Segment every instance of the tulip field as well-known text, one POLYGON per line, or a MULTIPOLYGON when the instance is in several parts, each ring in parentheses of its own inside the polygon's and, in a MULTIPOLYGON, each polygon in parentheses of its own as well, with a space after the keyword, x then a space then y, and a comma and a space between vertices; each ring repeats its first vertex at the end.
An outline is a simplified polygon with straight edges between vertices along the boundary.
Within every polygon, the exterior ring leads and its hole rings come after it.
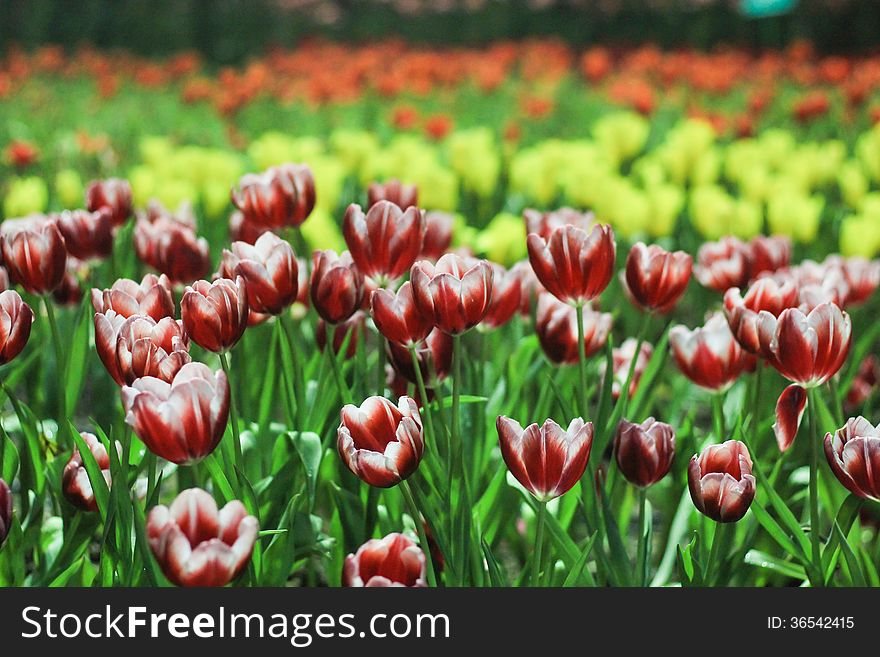
POLYGON ((880 56, 824 56, 805 41, 763 54, 730 47, 711 52, 640 47, 577 48, 545 38, 443 49, 386 41, 357 45, 311 41, 220 69, 187 52, 161 61, 91 49, 10 49, 0 59, 0 582, 3 586, 466 587, 880 587, 880 322, 880 56))

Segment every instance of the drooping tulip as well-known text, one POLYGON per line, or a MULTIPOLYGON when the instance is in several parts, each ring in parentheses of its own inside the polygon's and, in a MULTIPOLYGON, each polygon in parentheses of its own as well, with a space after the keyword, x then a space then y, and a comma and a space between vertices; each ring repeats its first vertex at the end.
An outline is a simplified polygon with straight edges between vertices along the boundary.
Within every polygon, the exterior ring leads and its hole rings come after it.
POLYGON ((0 227, 0 247, 4 264, 11 280, 33 294, 42 295, 52 291, 60 285, 66 271, 67 251, 64 240, 56 223, 41 215, 35 215, 21 219, 5 220, 0 227))
POLYGON ((675 444, 675 433, 670 425, 657 421, 652 416, 641 423, 637 423, 621 420, 617 428, 614 441, 615 458, 619 469, 626 479, 635 486, 646 487, 657 483, 669 472, 674 458, 675 444))
POLYGON ((683 251, 669 252, 655 244, 648 246, 639 241, 633 246, 628 255, 622 279, 626 293, 636 306, 646 311, 664 313, 669 312, 685 292, 690 278, 692 267, 692 257, 683 251))
POLYGON ((681 325, 674 326, 669 333, 669 342, 673 355, 680 370, 688 379, 700 386, 717 391, 723 390, 730 386, 743 372, 753 370, 756 361, 754 356, 744 351, 734 337, 724 316, 720 313, 714 313, 704 326, 690 330, 681 325))
POLYGON ((135 380, 132 385, 122 388, 123 405, 126 413, 125 420, 150 450, 156 455, 178 464, 188 464, 201 460, 215 449, 224 433, 229 415, 230 391, 227 377, 222 371, 214 372, 204 364, 193 362, 183 366, 170 383, 148 376, 135 380))
POLYGON ((354 263, 348 250, 339 255, 331 250, 316 251, 313 256, 313 266, 310 281, 310 299, 317 313, 328 323, 337 324, 349 318, 361 307, 364 297, 364 276, 354 263))
POLYGON ((829 431, 824 438, 824 448, 827 460, 833 472, 842 485, 855 495, 869 500, 880 501, 880 426, 876 427, 862 416, 847 419, 846 424, 832 435, 829 431))
POLYGON ((94 287, 91 292, 92 305, 96 313, 105 313, 110 310, 125 318, 135 315, 149 316, 158 322, 165 317, 172 317, 175 313, 170 280, 164 275, 146 274, 140 283, 130 279, 117 279, 109 289, 100 290, 94 287))
POLYGON ((577 364, 579 357, 577 319, 577 312, 582 312, 584 327, 584 344, 585 356, 589 357, 604 348, 613 323, 612 314, 595 311, 588 306, 579 309, 558 300, 548 293, 542 293, 538 299, 535 328, 540 346, 549 359, 555 363, 566 364, 577 364))
POLYGON ((147 316, 134 315, 124 321, 117 332, 116 357, 118 372, 125 384, 131 385, 136 379, 146 376, 155 377, 170 383, 181 368, 191 360, 188 350, 188 338, 180 321, 167 317, 157 321, 147 316))
POLYGON ((249 513, 239 500, 232 500, 219 510, 212 496, 203 490, 195 488, 181 491, 169 508, 163 505, 154 507, 148 515, 146 524, 147 534, 151 549, 165 576, 174 584, 185 587, 204 586, 221 587, 232 581, 242 572, 249 562, 258 536, 259 526, 257 519, 249 513))
POLYGON ((125 180, 117 178, 108 178, 110 179, 92 181, 87 187, 85 195, 87 209, 92 212, 104 209, 109 211, 113 226, 120 226, 126 222, 133 212, 132 192, 130 184, 125 180))
POLYGON ((277 315, 296 301, 299 289, 299 269, 296 257, 289 243, 270 232, 264 232, 252 246, 244 241, 233 242, 231 250, 224 250, 221 265, 221 276, 233 280, 239 276, 245 281, 249 306, 253 312, 277 315))
POLYGON ((337 433, 337 447, 341 458, 351 472, 370 485, 385 488, 393 486, 410 476, 418 466, 424 450, 424 439, 421 419, 415 401, 405 396, 401 397, 396 406, 388 399, 373 396, 365 400, 360 407, 350 404, 345 405, 341 411, 341 420, 337 433))
POLYGON ((416 308, 438 328, 445 333, 456 335, 463 333, 477 325, 485 316, 489 309, 493 292, 493 270, 485 260, 470 262, 455 254, 445 254, 434 265, 424 260, 414 264, 411 271, 411 281, 416 308))
POLYGON ((424 212, 412 205, 403 210, 390 201, 380 200, 371 206, 365 214, 358 204, 351 204, 346 211, 343 223, 343 233, 354 263, 362 273, 372 279, 378 287, 387 287, 406 273, 415 262, 421 250, 425 229, 424 212))
POLYGON ((8 363, 21 353, 29 339, 34 316, 33 312, 29 305, 23 301, 18 293, 13 290, 6 290, 0 293, 0 365, 8 363))
POLYGON ((233 189, 231 193, 232 202, 241 212, 246 221, 272 228, 301 225, 311 213, 316 203, 315 182, 311 169, 307 165, 290 163, 270 168, 260 174, 247 174, 241 178, 238 189, 233 189))
POLYGON ((404 535, 397 533, 392 533, 381 539, 371 539, 361 546, 356 553, 348 555, 345 560, 342 579, 343 586, 350 587, 426 587, 426 560, 422 549, 404 535))
POLYGON ((213 282, 203 280, 197 281, 185 289, 181 302, 181 315, 186 334, 197 344, 203 348, 216 353, 226 352, 239 341, 247 327, 249 312, 247 292, 244 281, 240 276, 235 280, 221 278, 213 282))
POLYGON ((736 440, 729 440, 721 444, 708 446, 698 455, 693 456, 688 467, 688 482, 690 494, 695 507, 703 514, 715 521, 725 523, 738 521, 745 515, 754 498, 756 490, 756 480, 752 473, 753 464, 745 444, 736 440))
POLYGON ((592 421, 586 423, 580 418, 575 418, 565 430, 550 418, 540 426, 535 422, 524 429, 517 421, 500 415, 496 421, 502 456, 512 475, 540 502, 546 502, 562 495, 572 488, 584 473, 589 459, 594 433, 592 421))
MULTIPOLYGON (((84 511, 92 512, 97 511, 98 507, 93 488, 81 453, 77 447, 63 469, 61 483, 63 495, 71 504, 84 511)), ((93 434, 88 432, 80 432, 81 437, 91 453, 108 487, 111 487, 110 458, 105 445, 93 434)))

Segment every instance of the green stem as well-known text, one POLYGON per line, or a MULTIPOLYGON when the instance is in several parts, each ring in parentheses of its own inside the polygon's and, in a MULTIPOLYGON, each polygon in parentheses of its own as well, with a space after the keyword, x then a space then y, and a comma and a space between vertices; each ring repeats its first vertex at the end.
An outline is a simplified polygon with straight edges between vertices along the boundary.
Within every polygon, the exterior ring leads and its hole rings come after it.
POLYGON ((434 429, 432 413, 423 376, 421 370, 415 345, 410 345, 408 348, 413 365, 417 382, 417 388, 422 404, 422 409, 425 415, 428 430, 432 439, 436 442, 437 436, 434 429))
POLYGON ((731 537, 735 531, 735 523, 726 523, 716 522, 712 545, 707 564, 704 585, 713 587, 716 583, 728 551, 728 545, 731 537))
POLYGON ((546 502, 538 501, 538 508, 535 535, 535 544, 532 568, 531 587, 538 587, 540 584, 540 579, 541 565, 543 554, 543 540, 546 511, 546 502))
POLYGON ((425 557, 426 573, 428 585, 431 587, 437 587, 437 582, 432 559, 431 552, 426 530, 417 505, 414 499, 412 491, 407 480, 400 481, 399 487, 404 497, 407 504, 418 534, 421 547, 425 557))
POLYGON ((236 397, 233 391, 230 368, 226 352, 221 352, 219 355, 221 366, 226 375, 230 385, 230 422, 232 427, 233 443, 235 459, 235 465, 238 472, 235 480, 240 480, 240 477, 244 476, 244 464, 240 437, 239 416, 237 406, 236 397))
POLYGON ((67 433, 60 430, 63 424, 67 422, 66 395, 66 367, 63 347, 54 309, 54 305, 49 295, 43 295, 43 300, 46 310, 55 352, 57 373, 59 414, 58 420, 59 424, 59 435, 63 434, 67 433))
POLYGON ((647 544, 647 534, 645 525, 648 520, 646 516, 647 508, 647 492, 646 488, 639 487, 638 492, 638 526, 637 524, 638 538, 636 564, 637 570, 637 580, 640 586, 645 587, 648 581, 649 559, 649 552, 647 544))
POLYGON ((384 339, 379 333, 377 337, 379 341, 377 352, 377 369, 376 373, 377 377, 376 395, 382 397, 385 395, 385 368, 386 360, 384 339))
MULTIPOLYGON (((282 362, 280 367, 283 392, 282 396, 286 412, 289 428, 296 430, 300 430, 301 428, 298 422, 299 403, 296 394, 296 385, 294 381, 289 381, 286 365, 282 362)), ((279 360, 284 359, 284 350, 280 348, 285 340, 286 340, 290 349, 290 337, 287 333, 287 329, 284 324, 280 316, 276 318, 275 334, 277 343, 279 348, 277 352, 279 360)), ((265 381, 264 386, 273 382, 265 381)), ((291 358, 292 361, 296 360, 291 358)))
MULTIPOLYGON (((453 373, 451 433, 451 459, 455 466, 451 471, 460 475, 462 483, 467 486, 467 479, 464 466, 463 446, 461 439, 460 414, 461 370, 461 335, 457 334, 453 336, 453 373)), ((450 491, 452 490, 450 481, 450 491)))
POLYGON ((344 404, 351 402, 351 396, 343 379, 336 352, 334 346, 334 341, 337 328, 337 325, 326 323, 327 336, 325 349, 329 358, 332 371, 341 403, 344 404))
POLYGON ((713 418, 714 430, 716 435, 716 439, 719 443, 724 441, 726 433, 726 429, 725 422, 723 405, 724 401, 724 392, 720 392, 713 395, 713 418))
POLYGON ((583 303, 578 303, 575 307, 577 326, 578 352, 579 382, 579 402, 577 406, 583 418, 587 418, 587 381, 584 320, 583 315, 583 303))
POLYGON ((815 392, 811 387, 807 392, 808 397, 807 408, 809 416, 809 431, 808 436, 810 456, 809 474, 810 536, 813 565, 817 573, 823 572, 821 559, 819 499, 818 492, 818 451, 819 439, 817 431, 815 392))
POLYGON ((631 385, 644 341, 651 321, 652 315, 649 313, 644 313, 642 321, 637 338, 636 346, 633 357, 630 363, 624 387, 621 389, 622 411, 621 417, 627 417, 627 412, 630 399, 630 392, 631 385))
POLYGON ((761 395, 762 375, 764 368, 764 363, 759 361, 757 364, 755 374, 753 378, 754 391, 753 391, 751 424, 752 444, 756 445, 759 431, 761 395))

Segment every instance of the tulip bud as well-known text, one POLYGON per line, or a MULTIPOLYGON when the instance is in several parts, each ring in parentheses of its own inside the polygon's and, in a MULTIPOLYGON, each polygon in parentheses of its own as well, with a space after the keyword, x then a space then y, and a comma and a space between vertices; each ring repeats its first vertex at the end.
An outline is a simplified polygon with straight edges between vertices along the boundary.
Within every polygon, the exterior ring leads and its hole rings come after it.
POLYGON ((116 178, 92 181, 86 189, 86 206, 89 211, 94 212, 103 209, 109 210, 112 226, 119 226, 125 223, 132 214, 132 190, 128 181, 116 178))
POLYGON ((424 439, 421 419, 415 401, 405 396, 400 398, 397 406, 385 398, 373 396, 367 399, 358 407, 351 404, 345 405, 341 411, 341 422, 337 431, 338 438, 337 445, 340 456, 351 472, 370 485, 385 488, 393 486, 410 476, 418 466, 424 450, 424 439))
POLYGON ((522 278, 518 271, 512 269, 508 270, 496 263, 489 263, 493 271, 492 296, 489 308, 479 327, 489 329, 496 329, 507 323, 519 309, 521 303, 522 287, 522 278))
POLYGON ((392 533, 381 539, 371 539, 361 546, 355 554, 349 554, 345 560, 342 581, 344 587, 426 587, 426 560, 422 549, 404 535, 397 533, 392 533))
POLYGON ((831 468, 838 480, 854 495, 869 500, 880 501, 880 465, 880 426, 876 427, 860 415, 858 418, 849 418, 844 426, 836 431, 833 436, 830 432, 826 434, 824 441, 825 454, 831 468))
POLYGON ((374 290, 371 295, 371 313, 376 327, 383 336, 390 341, 406 346, 419 343, 429 335, 433 328, 433 324, 429 318, 419 312, 414 301, 411 283, 407 280, 395 294, 385 289, 374 290))
POLYGON ((364 276, 355 265, 348 250, 340 255, 331 250, 316 251, 313 257, 313 267, 310 280, 310 296, 312 304, 323 319, 333 325, 346 320, 360 308, 364 298, 364 276))
POLYGON ((209 351, 216 353, 226 352, 238 342, 247 327, 249 312, 247 293, 243 279, 239 276, 235 281, 223 278, 217 280, 212 283, 204 280, 197 281, 191 286, 187 286, 181 301, 181 316, 186 333, 196 344, 209 351))
POLYGON ((6 364, 19 355, 29 340, 34 315, 29 305, 23 301, 18 293, 13 290, 6 290, 0 293, 0 365, 6 364))
POLYGON ((10 488, 3 479, 0 479, 0 546, 1 548, 10 530, 13 518, 13 497, 10 488))
POLYGON ((298 280, 298 263, 292 248, 288 243, 270 232, 265 232, 256 241, 253 246, 241 241, 232 243, 232 251, 224 250, 220 272, 223 277, 230 279, 240 276, 246 283, 249 307, 254 312, 275 315, 279 314, 296 300, 299 289, 298 280))
POLYGON ((566 430, 548 418, 541 427, 535 422, 524 429, 519 423, 505 416, 499 416, 496 421, 502 456, 512 475, 539 501, 545 502, 562 495, 572 488, 584 473, 589 459, 594 433, 593 424, 578 418, 573 419, 566 430))
POLYGON ((485 317, 491 302, 493 291, 493 270, 486 261, 477 261, 469 266, 462 257, 452 254, 446 254, 434 265, 426 261, 418 261, 411 270, 411 280, 416 308, 440 330, 451 335, 461 334, 474 327, 485 317))
POLYGON ((647 246, 640 241, 633 246, 627 258, 622 278, 624 289, 630 299, 637 307, 650 312, 668 313, 685 292, 690 278, 692 267, 692 257, 683 251, 669 252, 657 245, 647 246))
POLYGON ((647 487, 656 483, 666 476, 673 462, 675 446, 675 433, 670 425, 657 421, 651 417, 639 424, 622 419, 617 428, 614 443, 614 449, 618 468, 626 479, 635 486, 647 487))
POLYGON ((582 312, 584 327, 584 344, 585 356, 589 357, 604 348, 613 323, 612 314, 596 312, 586 305, 579 309, 559 301, 552 295, 546 292, 539 295, 535 324, 535 331, 542 349, 551 361, 558 364, 577 364, 579 357, 577 319, 577 312, 582 312))
POLYGON ((177 464, 190 464, 200 460, 212 452, 223 436, 229 415, 230 391, 226 375, 221 371, 214 373, 205 364, 193 362, 183 365, 170 383, 149 376, 137 379, 131 385, 121 388, 126 421, 153 454, 177 464))
POLYGON ((527 243, 529 260, 539 281, 551 293, 562 301, 574 305, 580 305, 597 297, 608 285, 613 274, 616 249, 613 232, 608 225, 595 225, 589 233, 572 225, 564 225, 554 229, 546 241, 536 233, 529 234, 527 243))
POLYGON ((73 256, 82 260, 88 260, 94 258, 106 258, 113 250, 113 228, 112 217, 109 209, 103 208, 94 212, 82 210, 64 211, 50 218, 57 223, 59 230, 64 238, 67 251, 73 256))
POLYGON ((6 220, 0 228, 0 245, 4 264, 12 281, 21 285, 24 289, 33 294, 42 295, 52 291, 60 285, 65 275, 67 255, 65 243, 56 223, 40 215, 34 215, 23 219, 6 220))
POLYGON ((316 201, 314 177, 310 168, 304 164, 284 164, 279 166, 270 168, 260 174, 247 174, 241 178, 238 190, 232 190, 231 197, 233 203, 242 213, 246 221, 269 228, 276 228, 301 225, 312 212, 316 201))
POLYGON ((166 317, 171 317, 176 313, 169 279, 164 275, 146 274, 140 283, 127 279, 117 279, 109 289, 100 290, 93 288, 91 292, 92 305, 96 313, 105 313, 111 310, 124 318, 139 315, 149 316, 157 322, 166 317))
POLYGON ((371 208, 381 201, 386 201, 397 205, 400 209, 405 210, 418 205, 418 189, 416 185, 403 184, 398 179, 392 179, 383 184, 375 182, 370 183, 367 190, 368 198, 368 208, 371 208))
POLYGON ((669 331, 669 341, 673 355, 680 370, 686 377, 696 384, 711 390, 719 391, 728 388, 743 372, 753 370, 755 366, 755 357, 743 350, 735 339, 724 316, 720 313, 714 313, 704 326, 689 330, 680 324, 669 331))
POLYGON ((119 375, 126 384, 131 385, 136 379, 146 376, 156 377, 168 383, 172 381, 179 370, 191 360, 188 350, 188 339, 180 321, 167 317, 157 322, 150 317, 136 315, 124 320, 117 333, 116 356, 119 375))
MULTIPOLYGON (((61 483, 64 496, 72 505, 84 511, 93 512, 98 509, 92 485, 79 450, 75 449, 70 459, 63 469, 61 483)), ((80 435, 91 453, 108 487, 111 487, 110 460, 109 455, 104 445, 94 434, 81 431, 80 435)))
POLYGON ((237 577, 245 568, 250 560, 258 535, 259 527, 257 519, 249 514, 240 500, 233 500, 219 510, 213 498, 204 490, 193 488, 180 493, 169 508, 163 505, 154 507, 147 516, 146 530, 151 549, 165 576, 174 584, 187 587, 224 586, 237 577))
POLYGON ((721 444, 707 446, 701 454, 692 456, 688 469, 688 481, 691 498, 697 509, 706 516, 718 522, 736 522, 743 517, 754 499, 756 488, 755 478, 752 474, 752 461, 744 443, 734 440, 729 440, 721 444))
POLYGON ((422 249, 423 236, 425 231, 424 212, 413 206, 403 210, 392 202, 381 200, 371 206, 365 215, 358 204, 351 204, 346 211, 343 223, 343 233, 354 263, 363 274, 371 278, 378 287, 386 287, 406 273, 414 263, 422 249))

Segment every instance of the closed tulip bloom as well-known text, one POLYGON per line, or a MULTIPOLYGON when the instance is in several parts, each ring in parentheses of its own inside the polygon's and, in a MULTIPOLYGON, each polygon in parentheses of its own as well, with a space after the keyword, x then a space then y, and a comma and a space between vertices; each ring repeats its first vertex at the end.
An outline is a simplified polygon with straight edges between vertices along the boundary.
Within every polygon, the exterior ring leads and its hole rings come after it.
POLYGON ((545 240, 549 240, 555 229, 568 225, 573 226, 589 232, 595 221, 595 215, 591 212, 581 212, 570 207, 563 207, 556 210, 545 212, 530 208, 524 209, 523 214, 527 234, 535 233, 545 240))
POLYGON ((639 241, 630 250, 622 277, 624 288, 632 302, 638 307, 646 311, 664 313, 669 312, 685 292, 690 278, 692 267, 692 257, 681 251, 669 252, 657 245, 647 246, 639 241))
POLYGON ((393 203, 403 210, 418 205, 418 189, 416 185, 402 183, 396 179, 392 179, 383 184, 375 182, 369 184, 367 189, 368 203, 369 209, 381 201, 387 201, 393 203))
POLYGON ((117 359, 117 341, 120 329, 127 318, 109 308, 106 312, 94 314, 95 340, 95 347, 100 359, 108 372, 116 383, 121 386, 126 384, 120 371, 117 359))
POLYGON ((310 280, 310 300, 319 316, 329 323, 337 324, 351 317, 363 304, 365 285, 363 274, 354 263, 348 250, 339 255, 330 249, 325 251, 316 251, 313 255, 313 265, 310 280))
MULTIPOLYGON (((451 336, 435 328, 430 333, 426 339, 416 344, 416 354, 423 380, 429 385, 432 370, 436 375, 439 382, 445 379, 451 371, 453 341, 451 336)), ((412 383, 417 383, 417 377, 410 353, 406 347, 396 342, 387 341, 387 349, 390 360, 395 370, 412 383)))
POLYGON ((35 215, 22 219, 5 220, 0 228, 0 245, 4 264, 13 283, 19 284, 27 291, 33 294, 41 295, 52 291, 62 283, 66 270, 67 251, 64 240, 56 223, 42 216, 35 215))
POLYGON ((792 245, 790 238, 781 235, 773 236, 758 235, 747 243, 750 274, 753 279, 759 277, 762 273, 775 272, 788 266, 791 258, 792 245))
POLYGON ((365 215, 359 205, 351 204, 346 211, 343 223, 343 233, 354 263, 363 274, 371 278, 378 287, 385 287, 405 274, 414 263, 422 249, 422 243, 425 230, 424 212, 413 206, 403 210, 392 202, 381 200, 371 206, 365 215))
POLYGON ((415 401, 406 395, 400 398, 397 406, 383 397, 368 397, 359 407, 352 404, 345 405, 341 411, 341 421, 337 433, 337 447, 340 455, 349 470, 369 485, 385 488, 393 486, 410 476, 418 466, 424 452, 424 439, 421 419, 415 401))
POLYGON ((760 350, 758 335, 758 313, 764 311, 776 317, 785 309, 798 305, 798 289, 788 277, 763 277, 751 284, 744 297, 738 288, 729 289, 724 296, 724 310, 733 335, 742 347, 750 353, 757 354, 760 350))
POLYGON ((224 250, 221 265, 221 275, 228 279, 234 279, 239 276, 245 281, 249 306, 253 312, 276 315, 296 301, 299 289, 299 269, 297 259, 289 243, 270 232, 264 232, 253 245, 240 241, 232 243, 231 251, 224 250))
POLYGON ((419 259, 424 259, 435 261, 448 251, 452 241, 455 218, 453 214, 437 211, 426 211, 425 216, 425 229, 422 247, 419 259))
POLYGON ((560 301, 548 293, 542 293, 538 300, 535 329, 540 346, 550 360, 559 364, 576 364, 579 359, 577 320, 577 312, 582 312, 584 323, 584 341, 585 355, 589 357, 604 348, 613 323, 611 314, 594 311, 588 306, 578 309, 560 301))
MULTIPOLYGON (((98 510, 93 488, 81 454, 79 449, 75 449, 70 459, 63 469, 61 483, 64 496, 71 504, 83 511, 93 512, 98 510)), ((106 448, 94 434, 87 432, 81 432, 80 435, 91 453, 108 487, 111 487, 110 458, 106 448)))
POLYGON ((430 319, 441 331, 453 335, 462 334, 482 321, 489 309, 493 293, 493 271, 487 261, 474 261, 470 263, 458 255, 446 254, 433 265, 426 261, 418 261, 411 270, 411 280, 416 307, 425 317, 430 319))
POLYGON ((177 464, 190 464, 200 460, 212 452, 220 441, 226 428, 229 413, 230 395, 228 380, 222 371, 214 372, 204 364, 193 362, 183 366, 170 383, 148 376, 135 380, 133 384, 122 388, 123 405, 126 413, 125 420, 150 450, 158 456, 177 464))
POLYGON ((512 269, 508 270, 496 263, 489 263, 493 270, 492 299, 488 310, 479 327, 489 329, 496 329, 507 323, 519 309, 521 303, 522 285, 522 278, 518 271, 512 269))
POLYGON ((833 434, 827 433, 824 440, 824 447, 827 460, 837 479, 854 495, 869 500, 880 501, 880 427, 875 427, 862 416, 847 419, 845 425, 833 434))
POLYGON ((91 291, 92 306, 96 313, 105 313, 110 310, 125 318, 135 315, 146 315, 158 321, 166 317, 172 317, 175 313, 170 280, 164 275, 146 274, 140 283, 130 279, 117 279, 109 289, 100 290, 95 287, 91 291))
POLYGON ((606 225, 595 225, 589 233, 577 227, 567 224, 554 229, 546 241, 536 233, 529 234, 527 241, 529 260, 540 283, 551 293, 562 301, 576 305, 581 305, 599 296, 609 283, 614 271, 616 248, 612 229, 606 225))
POLYGON ((407 280, 396 293, 383 289, 374 290, 371 295, 371 314, 377 329, 388 340, 406 346, 415 345, 422 341, 430 334, 434 327, 430 318, 422 314, 416 307, 413 295, 411 283, 407 280))
POLYGON ((131 385, 136 379, 146 376, 152 376, 170 383, 181 368, 191 360, 188 350, 188 340, 181 322, 168 317, 162 319, 158 322, 150 317, 136 315, 124 320, 117 333, 116 354, 119 375, 126 384, 131 385))
POLYGON ((301 225, 311 213, 316 203, 315 182, 311 169, 305 164, 284 164, 276 167, 272 167, 260 174, 247 174, 241 178, 238 190, 232 190, 231 196, 233 204, 241 211, 246 221, 272 228, 301 225))
POLYGON ((658 482, 669 472, 674 458, 675 446, 675 433, 670 425, 657 421, 652 416, 640 424, 622 420, 618 425, 614 441, 614 449, 617 465, 622 474, 631 484, 641 487, 647 487, 658 482))
POLYGON ((749 263, 749 256, 748 247, 736 237, 731 236, 723 238, 717 242, 706 242, 699 249, 697 255, 697 263, 694 269, 695 277, 701 285, 722 293, 733 287, 741 288, 746 286, 751 277, 749 263))
MULTIPOLYGON (((344 358, 349 359, 356 355, 360 338, 366 327, 366 314, 362 311, 358 311, 348 319, 335 326, 332 342, 334 353, 340 354, 344 346, 346 346, 344 358)), ((315 331, 315 339, 318 347, 322 351, 326 348, 327 342, 328 325, 323 319, 319 319, 315 331)))
POLYGON ((188 206, 184 204, 173 214, 154 203, 145 215, 139 218, 134 228, 133 239, 136 255, 142 262, 168 276, 174 283, 187 283, 205 276, 210 269, 210 260, 207 240, 196 235, 194 221, 188 206))
POLYGON ((348 587, 426 587, 426 561, 423 551, 411 540, 402 534, 392 533, 381 539, 371 539, 361 546, 356 553, 348 555, 345 560, 342 578, 342 585, 348 587))
POLYGON ((588 462, 594 434, 593 424, 576 417, 565 430, 551 419, 547 419, 541 427, 535 422, 524 429, 518 422, 504 416, 499 416, 496 421, 502 456, 512 475, 539 501, 546 502, 562 495, 572 488, 583 474, 588 462))
POLYGON ((34 313, 28 304, 24 302, 15 290, 6 290, 0 293, 0 365, 8 363, 21 353, 29 339, 34 318, 34 313))
POLYGON ((13 517, 13 499, 11 491, 9 487, 3 479, 0 479, 0 547, 2 547, 11 528, 13 517))
POLYGON ((235 281, 224 278, 211 282, 200 280, 186 287, 181 303, 181 316, 187 335, 197 344, 203 348, 216 353, 226 352, 238 342, 247 327, 249 310, 246 287, 242 278, 238 277, 235 281))
POLYGON ((694 383, 711 390, 720 391, 729 387, 743 372, 753 370, 756 362, 755 357, 742 349, 734 337, 724 316, 720 313, 714 313, 704 326, 690 330, 680 325, 674 327, 670 330, 669 339, 671 350, 681 372, 694 383))
POLYGON ((116 178, 92 181, 87 187, 85 195, 87 209, 92 212, 104 209, 109 211, 112 225, 117 226, 124 224, 133 213, 132 189, 128 181, 116 178))
POLYGON ((203 490, 195 488, 182 491, 169 507, 162 505, 154 507, 148 515, 146 525, 147 534, 151 549, 165 576, 174 584, 185 587, 222 587, 236 578, 245 568, 250 560, 259 532, 258 522, 238 500, 231 501, 219 510, 212 496, 203 490))
POLYGON ((725 523, 738 521, 745 515, 754 498, 756 490, 756 481, 752 473, 753 465, 748 451, 744 443, 733 439, 720 444, 707 446, 701 454, 693 456, 688 467, 688 482, 690 494, 695 507, 703 514, 715 521, 725 523))
POLYGON ((52 216, 64 238, 68 253, 82 260, 106 258, 113 250, 113 225, 110 210, 102 208, 94 212, 83 210, 64 211, 52 216))

